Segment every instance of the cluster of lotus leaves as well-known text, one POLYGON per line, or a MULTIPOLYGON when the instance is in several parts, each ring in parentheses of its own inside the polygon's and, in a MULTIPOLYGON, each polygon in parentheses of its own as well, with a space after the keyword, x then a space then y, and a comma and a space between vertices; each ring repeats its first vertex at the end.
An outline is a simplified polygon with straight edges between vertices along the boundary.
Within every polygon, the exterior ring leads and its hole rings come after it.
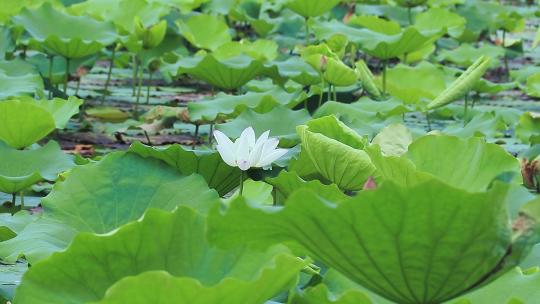
POLYGON ((52 5, 46 3, 35 9, 24 8, 19 15, 13 17, 13 22, 22 27, 31 35, 30 44, 39 49, 43 48, 48 52, 68 58, 80 58, 95 54, 100 51, 105 47, 115 42, 118 37, 115 26, 111 23, 96 20, 90 17, 84 16, 73 16, 55 9, 52 5))

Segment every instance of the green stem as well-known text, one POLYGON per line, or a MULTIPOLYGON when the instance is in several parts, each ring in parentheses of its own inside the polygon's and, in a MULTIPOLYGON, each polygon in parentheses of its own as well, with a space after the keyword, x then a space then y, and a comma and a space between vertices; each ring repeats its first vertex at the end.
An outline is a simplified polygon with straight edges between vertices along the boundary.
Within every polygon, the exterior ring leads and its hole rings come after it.
POLYGON ((192 146, 192 149, 195 150, 197 142, 198 142, 198 138, 200 125, 198 124, 196 124, 195 127, 194 138, 192 146))
MULTIPOLYGON (((322 84, 321 85, 321 91, 319 96, 318 107, 319 109, 322 105, 322 104, 324 93, 325 82, 324 77, 321 77, 322 84)), ((307 105, 306 108, 307 110, 307 105)))
POLYGON ((244 180, 244 171, 241 171, 240 177, 239 192, 239 196, 241 197, 243 196, 244 180))
POLYGON ((333 97, 334 101, 338 102, 336 101, 338 101, 337 96, 337 89, 335 85, 333 85, 333 97))
POLYGON ((66 61, 65 77, 64 81, 64 85, 63 90, 64 94, 67 94, 67 88, 68 84, 69 76, 70 59, 66 57, 65 59, 66 61))
POLYGON ((413 24, 412 19, 412 8, 410 7, 408 7, 408 17, 409 25, 412 25, 413 24))
POLYGON ((428 128, 428 132, 431 131, 432 131, 431 121, 430 120, 429 115, 429 111, 425 113, 426 117, 427 124, 428 128))
POLYGON ((135 53, 132 58, 133 63, 133 67, 132 84, 132 96, 134 96, 136 95, 137 83, 137 77, 139 73, 139 66, 137 56, 135 53))
POLYGON ((14 207, 16 203, 16 193, 12 193, 12 203, 14 207))
POLYGON ((147 88, 146 100, 146 104, 148 105, 150 101, 150 94, 151 84, 153 76, 153 74, 150 70, 149 73, 150 73, 147 88))
POLYGON ((209 136, 209 144, 212 145, 213 141, 213 135, 214 127, 214 123, 213 121, 210 125, 209 136))
MULTIPOLYGON (((140 67, 139 70, 139 74, 137 88, 136 100, 135 111, 135 116, 138 120, 138 111, 140 100, 142 85, 144 71, 142 67, 140 67)), ((140 61, 138 64, 140 65, 140 61)))
POLYGON ((25 207, 24 202, 24 191, 21 191, 20 194, 21 200, 20 198, 21 209, 22 211, 25 207))
POLYGON ((331 101, 332 95, 332 86, 329 82, 328 86, 327 97, 327 101, 331 101))
POLYGON ((77 83, 75 93, 74 95, 78 95, 80 87, 81 79, 83 77, 79 77, 77 81, 77 83))
POLYGON ((104 90, 102 96, 102 103, 104 102, 106 94, 107 94, 111 79, 112 75, 113 65, 114 67, 114 62, 116 54, 116 45, 113 49, 112 54, 110 60, 108 72, 106 81, 104 86, 104 90))
POLYGON ((52 99, 53 94, 52 90, 53 84, 53 71, 54 57, 53 55, 49 55, 49 86, 50 84, 48 95, 49 99, 52 99))

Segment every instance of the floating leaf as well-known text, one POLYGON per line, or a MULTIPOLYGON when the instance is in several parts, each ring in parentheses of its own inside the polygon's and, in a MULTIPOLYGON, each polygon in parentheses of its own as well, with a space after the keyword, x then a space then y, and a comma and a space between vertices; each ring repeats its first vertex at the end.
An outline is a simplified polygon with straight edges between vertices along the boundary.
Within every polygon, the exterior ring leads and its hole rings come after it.
POLYGON ((446 105, 458 99, 469 92, 476 84, 479 80, 485 73, 489 67, 490 61, 491 61, 488 57, 482 56, 461 75, 448 87, 438 96, 428 104, 427 109, 433 109, 441 107, 446 105))
POLYGON ((51 141, 46 145, 33 150, 17 150, 0 143, 0 157, 5 161, 0 162, 0 191, 7 193, 16 193, 38 182, 45 180, 52 181, 56 180, 60 173, 74 167, 73 157, 67 155, 63 153, 59 145, 55 141, 51 141))

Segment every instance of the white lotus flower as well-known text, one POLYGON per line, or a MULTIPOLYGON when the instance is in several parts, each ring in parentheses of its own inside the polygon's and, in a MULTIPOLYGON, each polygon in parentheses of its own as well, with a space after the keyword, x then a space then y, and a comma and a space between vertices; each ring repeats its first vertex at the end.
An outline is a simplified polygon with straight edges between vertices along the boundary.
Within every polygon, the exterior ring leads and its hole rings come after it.
POLYGON ((222 158, 227 164, 234 167, 239 167, 243 172, 253 167, 266 167, 270 165, 285 154, 289 150, 277 148, 279 141, 277 138, 269 138, 270 131, 265 131, 257 140, 254 131, 252 127, 248 127, 234 143, 222 132, 216 130, 213 134, 216 139, 217 143, 216 147, 222 158))

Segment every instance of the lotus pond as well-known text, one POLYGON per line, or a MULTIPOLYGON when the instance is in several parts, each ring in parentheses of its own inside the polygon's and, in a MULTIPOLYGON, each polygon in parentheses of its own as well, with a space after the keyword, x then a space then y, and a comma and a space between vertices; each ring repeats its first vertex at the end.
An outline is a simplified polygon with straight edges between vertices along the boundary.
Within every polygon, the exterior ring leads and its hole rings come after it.
POLYGON ((540 73, 540 7, 536 1, 417 0, 0 0, 0 303, 29 304, 51 303, 320 304, 429 304, 540 304, 540 73))

